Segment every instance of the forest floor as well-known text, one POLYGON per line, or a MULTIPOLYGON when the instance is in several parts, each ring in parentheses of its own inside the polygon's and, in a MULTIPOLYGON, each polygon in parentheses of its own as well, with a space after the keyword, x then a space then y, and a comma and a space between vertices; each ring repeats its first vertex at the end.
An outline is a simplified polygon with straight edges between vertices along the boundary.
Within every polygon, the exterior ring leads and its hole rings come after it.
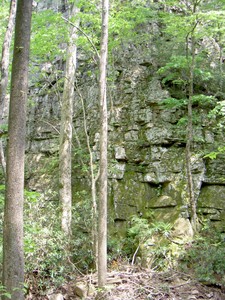
POLYGON ((129 266, 123 266, 119 269, 108 272, 107 282, 107 286, 105 290, 100 292, 97 298, 97 287, 96 289, 97 279, 96 274, 79 276, 77 277, 76 282, 71 282, 66 284, 57 291, 46 296, 39 296, 34 294, 27 297, 26 300, 64 300, 81 299, 92 300, 96 299, 101 300, 163 300, 195 300, 199 299, 204 300, 225 300, 225 291, 220 287, 208 286, 203 284, 192 278, 192 276, 184 273, 171 270, 166 272, 158 272, 128 265, 129 266))

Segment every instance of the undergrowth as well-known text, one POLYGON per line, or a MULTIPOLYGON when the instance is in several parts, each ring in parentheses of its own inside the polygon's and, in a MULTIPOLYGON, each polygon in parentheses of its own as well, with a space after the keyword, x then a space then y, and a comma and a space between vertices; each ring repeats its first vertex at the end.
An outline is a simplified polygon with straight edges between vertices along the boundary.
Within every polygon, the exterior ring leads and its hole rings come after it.
MULTIPOLYGON (((46 200, 44 196, 36 192, 25 191, 25 197, 24 230, 25 234, 24 241, 26 281, 27 288, 40 293, 44 293, 51 288, 56 288, 62 285, 64 282, 73 280, 78 273, 82 274, 94 271, 94 262, 92 236, 91 211, 91 200, 86 200, 73 204, 73 236, 70 241, 64 236, 61 230, 60 206, 58 201, 46 200)), ((131 264, 140 264, 156 271, 163 271, 171 268, 175 268, 192 274, 193 277, 204 283, 217 285, 221 286, 225 286, 225 240, 221 233, 210 227, 204 227, 192 241, 186 244, 178 245, 173 242, 173 229, 171 224, 155 220, 153 215, 145 218, 143 217, 133 216, 130 221, 130 226, 127 232, 127 236, 120 239, 109 235, 108 246, 108 259, 109 265, 115 261, 121 263, 125 261, 131 264)), ((4 190, 4 186, 0 185, 0 213, 3 218, 4 190)), ((2 247, 0 249, 0 267, 2 271, 2 247)), ((2 220, 0 226, 2 232, 2 220)), ((0 240, 2 245, 2 234, 0 240)))
POLYGON ((131 218, 130 227, 127 233, 127 244, 126 242, 127 255, 129 255, 131 263, 139 263, 145 267, 151 268, 159 270, 164 270, 173 264, 173 259, 171 255, 171 243, 169 238, 171 233, 172 227, 170 223, 154 220, 154 216, 151 215, 150 219, 133 216, 131 218))
POLYGON ((204 283, 208 285, 213 284, 211 285, 225 286, 225 243, 224 234, 220 232, 216 229, 212 227, 206 227, 208 228, 203 228, 195 238, 192 243, 186 246, 186 250, 180 258, 180 265, 182 269, 187 272, 192 272, 195 278, 204 283))

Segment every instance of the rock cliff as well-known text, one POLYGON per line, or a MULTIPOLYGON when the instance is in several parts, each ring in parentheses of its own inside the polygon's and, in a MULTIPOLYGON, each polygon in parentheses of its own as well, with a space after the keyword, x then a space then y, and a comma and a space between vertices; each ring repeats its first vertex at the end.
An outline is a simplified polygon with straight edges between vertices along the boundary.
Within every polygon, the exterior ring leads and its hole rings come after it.
MULTIPOLYGON (((172 95, 176 99, 176 89, 163 85, 158 73, 160 56, 155 54, 160 50, 153 44, 154 34, 159 30, 156 24, 149 24, 153 38, 148 43, 136 46, 130 44, 122 45, 116 52, 110 53, 111 59, 108 70, 109 78, 108 87, 109 131, 109 201, 110 223, 117 230, 125 229, 130 216, 134 214, 146 217, 153 211, 156 218, 165 221, 181 223, 183 227, 187 227, 189 223, 189 208, 185 159, 186 133, 186 124, 185 120, 187 109, 186 105, 180 105, 168 108, 163 101, 172 95)), ((62 89, 62 73, 65 64, 59 57, 54 61, 43 64, 40 68, 40 72, 33 74, 31 78, 27 128, 28 138, 27 142, 26 185, 32 190, 40 190, 50 197, 57 197, 58 186, 58 179, 57 175, 60 119, 60 105, 62 89)), ((225 101, 202 101, 194 104, 193 109, 196 117, 194 123, 194 137, 191 160, 191 170, 193 175, 195 196, 197 200, 197 210, 201 220, 208 219, 223 231, 225 223, 225 181, 224 154, 218 154, 214 160, 204 156, 224 144, 225 101)), ((87 130, 93 152, 94 164, 98 166, 99 152, 99 127, 97 65, 88 57, 80 52, 78 58, 77 80, 75 89, 76 93, 74 100, 73 188, 74 201, 78 201, 83 197, 87 199, 91 195, 90 186, 89 154, 87 148, 87 137, 84 130, 84 109, 86 117, 87 130)), ((50 6, 54 3, 54 9, 58 10, 57 1, 48 1, 50 6)))
MULTIPOLYGON (((169 108, 163 104, 163 100, 170 97, 170 90, 163 87, 151 58, 135 48, 127 47, 120 55, 114 66, 113 75, 109 73, 113 80, 109 82, 108 95, 109 120, 109 200, 110 222, 119 228, 126 223, 131 215, 136 214, 146 217, 153 210, 157 219, 173 222, 179 219, 189 220, 189 209, 185 161, 186 131, 186 124, 179 121, 186 116, 186 106, 169 108)), ((52 195, 53 191, 57 194, 57 160, 59 140, 60 105, 61 89, 60 82, 56 70, 63 69, 63 63, 59 60, 52 63, 46 64, 42 67, 42 75, 34 79, 38 85, 33 82, 30 88, 30 99, 28 125, 28 132, 26 178, 27 185, 30 189, 43 191, 52 195)), ((194 138, 191 161, 191 165, 194 182, 194 190, 198 205, 198 214, 202 220, 206 218, 223 230, 225 221, 225 182, 224 155, 220 154, 214 159, 204 158, 205 154, 216 150, 224 139, 224 133, 219 126, 225 119, 224 102, 207 104, 203 102, 195 105, 193 109, 198 118, 194 125, 194 138), (213 117, 208 115, 216 105, 220 107, 221 113, 213 117)), ((90 194, 90 178, 88 168, 88 155, 86 139, 84 132, 83 114, 81 96, 85 107, 87 127, 94 157, 94 162, 97 166, 99 157, 98 86, 94 70, 95 66, 87 61, 81 56, 79 60, 76 94, 74 101, 74 120, 73 175, 74 201, 79 201, 82 190, 86 191, 85 197, 90 194)))

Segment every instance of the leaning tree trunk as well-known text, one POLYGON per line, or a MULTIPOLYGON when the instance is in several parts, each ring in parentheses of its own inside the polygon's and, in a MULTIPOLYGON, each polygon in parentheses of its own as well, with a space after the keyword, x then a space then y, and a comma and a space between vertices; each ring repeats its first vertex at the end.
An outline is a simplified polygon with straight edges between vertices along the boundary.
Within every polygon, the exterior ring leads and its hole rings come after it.
POLYGON ((100 97, 100 122, 101 126, 100 131, 100 167, 99 188, 100 192, 99 194, 98 217, 98 285, 100 288, 105 286, 106 282, 107 274, 107 167, 107 154, 108 132, 107 108, 106 89, 106 71, 107 63, 108 41, 108 28, 109 6, 109 0, 102 0, 102 34, 101 38, 100 61, 100 77, 99 81, 100 97))
MULTIPOLYGON (((11 2, 8 23, 7 27, 2 48, 2 55, 0 65, 1 66, 0 73, 1 76, 0 81, 0 125, 2 125, 4 120, 4 113, 6 100, 6 96, 8 83, 8 73, 9 65, 10 47, 12 39, 16 9, 17 0, 12 0, 11 2)), ((4 176, 5 175, 6 165, 5 161, 4 150, 2 140, 0 140, 0 163, 2 167, 3 171, 4 176)))
MULTIPOLYGON (((6 180, 5 209, 4 207, 3 249, 3 284, 6 289, 11 295, 11 300, 24 300, 24 295, 23 287, 24 279, 24 265, 23 242, 23 220, 24 176, 25 143, 26 123, 26 109, 28 77, 29 48, 30 44, 30 36, 32 5, 32 0, 18 0, 16 17, 15 36, 13 58, 12 69, 11 90, 9 116, 9 123, 7 153, 6 180)), ((8 298, 3 296, 4 300, 8 298)))
MULTIPOLYGON (((61 116, 60 140, 59 157, 59 173, 60 189, 59 193, 62 206, 62 217, 61 222, 63 231, 67 236, 71 236, 72 204, 72 198, 71 175, 71 159, 72 137, 72 124, 73 110, 74 88, 76 65, 77 48, 75 43, 77 36, 77 27, 71 27, 69 42, 67 48, 67 55, 64 86, 62 103, 61 116)), ((72 7, 70 12, 71 16, 75 16, 79 10, 73 3, 72 7)))

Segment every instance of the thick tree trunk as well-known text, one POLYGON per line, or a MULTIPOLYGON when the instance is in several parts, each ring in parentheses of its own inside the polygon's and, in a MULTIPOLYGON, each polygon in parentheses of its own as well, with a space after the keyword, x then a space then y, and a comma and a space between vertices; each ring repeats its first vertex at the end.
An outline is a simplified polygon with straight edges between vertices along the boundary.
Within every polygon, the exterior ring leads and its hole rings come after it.
MULTIPOLYGON (((6 193, 5 198, 4 221, 3 246, 3 284, 7 290, 11 295, 11 300, 20 300, 24 299, 23 285, 24 279, 24 266, 23 243, 23 213, 24 169, 25 143, 27 86, 28 82, 28 68, 29 56, 30 34, 32 7, 32 0, 18 0, 16 18, 15 37, 12 69, 11 90, 9 116, 9 124, 7 152, 6 181, 6 193)), ((2 299, 8 299, 4 297, 2 299)))
POLYGON ((108 133, 107 107, 106 90, 106 69, 107 65, 108 43, 108 28, 109 6, 109 0, 102 0, 102 35, 101 40, 100 63, 100 78, 99 82, 100 96, 100 122, 101 126, 100 131, 100 175, 99 188, 100 192, 99 196, 98 215, 98 287, 104 287, 106 283, 107 275, 107 167, 107 155, 108 133))
MULTIPOLYGON (((62 206, 62 228, 63 232, 67 235, 71 235, 72 205, 72 198, 71 175, 71 159, 72 137, 72 122, 73 110, 74 88, 76 65, 77 48, 75 43, 77 36, 77 31, 76 27, 71 27, 70 38, 69 43, 67 49, 67 55, 65 77, 63 96, 62 103, 61 118, 60 139, 59 162, 60 189, 60 199, 62 206)), ((78 12, 78 8, 74 5, 73 5, 70 12, 71 16, 75 16, 78 12)))
MULTIPOLYGON (((2 50, 2 56, 0 66, 1 66, 0 75, 1 73, 0 84, 0 125, 2 125, 4 120, 4 114, 6 99, 6 95, 8 83, 8 73, 9 65, 10 47, 12 39, 13 33, 14 23, 15 19, 16 9, 17 0, 12 0, 11 3, 7 29, 5 35, 2 50)), ((1 140, 0 141, 0 163, 2 167, 3 171, 4 176, 5 175, 6 167, 4 152, 3 144, 1 140)))

